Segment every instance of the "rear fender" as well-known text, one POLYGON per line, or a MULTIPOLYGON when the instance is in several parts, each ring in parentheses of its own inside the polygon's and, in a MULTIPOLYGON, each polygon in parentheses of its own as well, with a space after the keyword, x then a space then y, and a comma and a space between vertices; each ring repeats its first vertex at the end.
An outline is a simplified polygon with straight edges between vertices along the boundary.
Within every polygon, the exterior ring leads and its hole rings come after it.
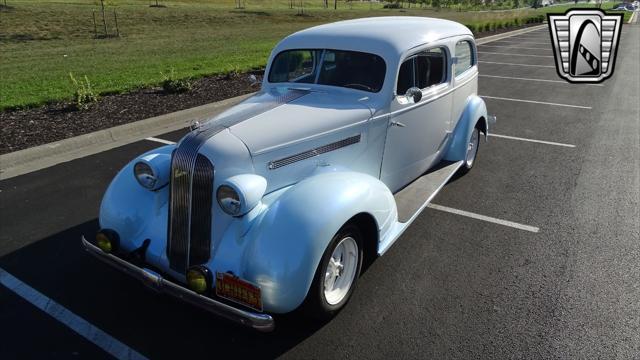
POLYGON ((457 161, 465 159, 468 144, 474 128, 478 125, 481 130, 485 135, 485 140, 487 139, 489 130, 489 124, 485 102, 479 96, 473 95, 468 98, 463 112, 452 134, 452 139, 446 153, 443 158, 448 161, 457 161))

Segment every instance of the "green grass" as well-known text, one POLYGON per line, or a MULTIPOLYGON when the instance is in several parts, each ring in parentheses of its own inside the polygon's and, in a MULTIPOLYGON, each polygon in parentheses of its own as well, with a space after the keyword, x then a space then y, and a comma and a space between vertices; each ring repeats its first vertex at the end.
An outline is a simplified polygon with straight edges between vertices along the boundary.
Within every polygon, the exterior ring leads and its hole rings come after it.
POLYGON ((490 12, 464 12, 415 8, 394 10, 382 9, 382 4, 352 3, 352 8, 343 2, 339 2, 339 10, 323 9, 319 0, 305 2, 305 16, 297 16, 298 9, 288 9, 288 1, 272 0, 246 1, 244 10, 234 10, 234 1, 160 1, 166 8, 148 7, 154 0, 108 1, 107 19, 110 32, 114 27, 113 10, 117 11, 120 38, 94 39, 93 10, 100 23, 99 1, 7 1, 11 9, 0 11, 0 109, 38 105, 46 102, 71 99, 74 89, 69 77, 70 72, 77 78, 87 76, 98 93, 121 92, 144 86, 157 85, 163 81, 162 74, 174 69, 177 77, 195 77, 263 67, 271 49, 282 37, 301 29, 323 23, 359 17, 389 15, 414 15, 447 18, 467 24, 481 24, 486 22, 501 21, 543 13, 549 9, 490 12))

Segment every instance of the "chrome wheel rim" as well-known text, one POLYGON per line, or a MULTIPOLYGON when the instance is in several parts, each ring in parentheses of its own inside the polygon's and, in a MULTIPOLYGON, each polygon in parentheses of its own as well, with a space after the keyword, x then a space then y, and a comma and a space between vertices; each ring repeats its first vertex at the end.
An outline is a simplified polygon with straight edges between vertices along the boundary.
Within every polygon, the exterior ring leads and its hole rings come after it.
POLYGON ((472 133, 468 146, 465 160, 467 168, 471 168, 472 167, 477 154, 478 145, 479 141, 479 135, 478 130, 479 129, 475 128, 472 133))
POLYGON ((328 304, 335 305, 343 301, 349 292, 355 278, 359 257, 358 247, 356 241, 351 237, 346 237, 340 241, 334 249, 324 272, 324 297, 328 304))

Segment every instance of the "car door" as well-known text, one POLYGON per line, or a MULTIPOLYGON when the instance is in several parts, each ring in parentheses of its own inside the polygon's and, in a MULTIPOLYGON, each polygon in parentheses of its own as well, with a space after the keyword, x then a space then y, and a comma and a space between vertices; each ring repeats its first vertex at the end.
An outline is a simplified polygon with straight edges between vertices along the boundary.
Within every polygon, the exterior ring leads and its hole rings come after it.
POLYGON ((440 159, 443 146, 448 131, 452 101, 450 91, 450 58, 446 46, 432 48, 418 52, 407 58, 400 66, 394 98, 391 103, 389 121, 381 170, 381 180, 394 192, 400 189, 425 172, 440 159), (418 88, 422 96, 417 103, 405 95, 410 88, 418 88))
POLYGON ((454 54, 456 58, 455 64, 453 67, 453 84, 455 87, 455 91, 453 95, 453 105, 452 109, 450 131, 453 131, 458 122, 461 117, 470 96, 477 94, 477 58, 475 46, 471 38, 467 36, 463 38, 455 43, 454 54))

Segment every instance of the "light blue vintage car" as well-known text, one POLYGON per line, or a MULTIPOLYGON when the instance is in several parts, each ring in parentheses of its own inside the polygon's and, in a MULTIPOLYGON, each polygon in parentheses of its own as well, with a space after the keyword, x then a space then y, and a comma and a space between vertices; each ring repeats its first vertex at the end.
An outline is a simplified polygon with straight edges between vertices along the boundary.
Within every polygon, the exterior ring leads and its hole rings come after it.
POLYGON ((238 105, 196 127, 176 145, 164 146, 139 156, 121 170, 110 185, 102 201, 99 220, 101 228, 93 241, 81 239, 87 252, 124 271, 158 291, 168 293, 208 311, 262 331, 271 331, 275 325, 271 314, 286 313, 303 306, 308 314, 329 318, 347 304, 363 265, 385 253, 454 173, 473 168, 482 134, 496 118, 488 116, 484 102, 477 94, 477 54, 473 35, 465 26, 446 20, 412 17, 382 17, 346 21, 314 27, 291 35, 280 42, 271 54, 260 91, 238 105))

